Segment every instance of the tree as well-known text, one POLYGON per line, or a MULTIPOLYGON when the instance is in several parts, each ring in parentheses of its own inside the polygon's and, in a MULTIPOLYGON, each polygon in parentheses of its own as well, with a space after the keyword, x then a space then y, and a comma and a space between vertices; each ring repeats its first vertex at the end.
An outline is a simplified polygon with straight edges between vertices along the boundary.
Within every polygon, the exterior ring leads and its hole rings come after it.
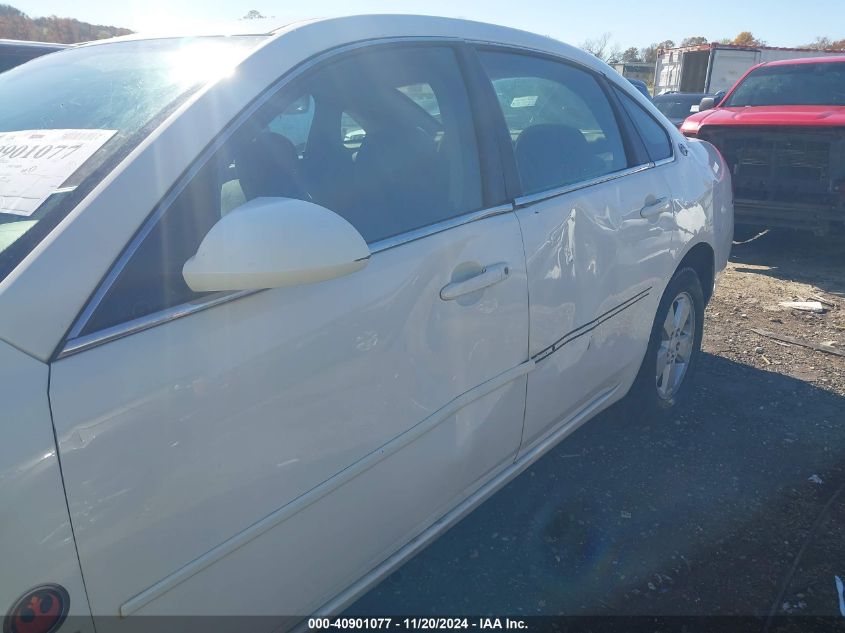
POLYGON ((55 16, 32 18, 23 12, 3 3, 0 7, 0 38, 5 38, 25 40, 36 40, 50 42, 74 43, 130 34, 130 30, 108 26, 91 24, 70 18, 63 18, 55 16))
POLYGON ((608 31, 597 38, 585 40, 580 47, 587 52, 607 63, 614 63, 619 61, 622 57, 622 53, 617 45, 610 42, 611 34, 608 31))
POLYGON ((706 37, 702 36, 692 36, 683 39, 680 44, 680 47, 684 47, 693 46, 703 45, 709 43, 709 41, 706 37))
POLYGON ((823 37, 819 36, 811 43, 800 46, 800 48, 806 48, 816 50, 828 50, 831 40, 827 37, 823 37))
POLYGON ((265 19, 266 16, 262 14, 257 10, 254 9, 249 11, 244 15, 242 19, 244 20, 265 19))
POLYGON ((742 31, 730 42, 735 45, 742 46, 756 47, 765 45, 765 42, 756 38, 750 31, 742 31))
POLYGON ((832 40, 828 37, 816 37, 814 41, 801 47, 804 48, 808 48, 823 51, 841 51, 845 50, 845 39, 836 40, 832 40))
POLYGON ((625 63, 633 63, 642 61, 640 56, 639 51, 636 47, 631 47, 622 52, 621 61, 625 63))
POLYGON ((643 62, 652 63, 656 62, 657 58, 658 52, 657 44, 655 43, 649 46, 642 48, 639 53, 640 58, 643 62))
POLYGON ((668 49, 675 48, 675 43, 671 40, 665 40, 659 43, 654 43, 640 50, 640 57, 643 62, 653 63, 657 61, 658 54, 661 49, 668 49))
POLYGON ((18 9, 9 5, 4 4, 0 4, 0 18, 25 18, 27 17, 25 13, 18 9))

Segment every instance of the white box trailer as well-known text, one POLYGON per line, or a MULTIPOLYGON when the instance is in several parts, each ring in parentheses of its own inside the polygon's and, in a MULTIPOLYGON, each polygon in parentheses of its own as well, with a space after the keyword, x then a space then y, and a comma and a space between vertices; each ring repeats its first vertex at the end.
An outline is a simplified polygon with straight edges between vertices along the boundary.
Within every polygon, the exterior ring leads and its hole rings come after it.
POLYGON ((829 55, 842 55, 842 52, 829 52, 810 49, 764 47, 747 47, 713 43, 696 46, 660 50, 655 67, 654 95, 670 92, 680 92, 715 93, 728 90, 750 67, 762 62, 805 57, 815 57, 829 55))

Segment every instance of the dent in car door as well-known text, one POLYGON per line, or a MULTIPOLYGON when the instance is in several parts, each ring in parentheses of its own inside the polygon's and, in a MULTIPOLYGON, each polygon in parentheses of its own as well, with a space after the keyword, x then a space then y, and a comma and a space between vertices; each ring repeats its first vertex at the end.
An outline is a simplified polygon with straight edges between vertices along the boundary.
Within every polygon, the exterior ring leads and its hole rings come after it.
MULTIPOLYGON (((387 154, 396 170, 425 174, 425 165, 409 165, 390 139, 403 139, 404 130, 379 128, 382 123, 414 119, 413 143, 426 143, 426 134, 449 149, 414 156, 444 157, 454 166, 448 191, 462 200, 444 199, 442 213, 450 217, 466 199, 482 203, 468 102, 450 48, 379 50, 355 57, 361 68, 328 68, 333 87, 347 77, 355 97, 348 102, 308 82, 284 90, 199 173, 183 194, 235 169, 238 178, 217 191, 217 202, 263 194, 281 181, 261 183, 248 176, 243 148, 272 147, 273 157, 293 143, 268 137, 267 121, 283 133, 286 103, 308 104, 301 91, 317 98, 312 135, 341 112, 352 113, 366 135, 353 166, 369 163, 357 186, 374 185, 371 200, 338 209, 356 225, 378 232, 379 222, 359 214, 389 212, 393 224, 406 213, 409 231, 375 244, 368 267, 347 277, 316 284, 265 291, 210 307, 208 296, 143 317, 162 323, 57 360, 52 369, 51 398, 71 513, 92 608, 95 614, 305 614, 356 580, 512 461, 519 444, 524 410, 528 312, 524 257, 518 222, 508 208, 451 217, 426 229, 407 208, 378 209, 379 200, 402 198, 401 178, 381 187, 375 179, 387 154), (434 92, 443 120, 406 100, 434 92), (362 103, 368 83, 397 80, 377 91, 378 101, 362 103), (403 69, 426 87, 404 90, 403 69), (205 309, 170 321, 166 315, 204 304, 205 309), (397 109, 381 118, 370 108, 393 103, 397 109)), ((174 285, 149 303, 154 305, 178 286, 179 248, 169 236, 191 234, 182 223, 167 218, 181 209, 178 198, 160 221, 173 231, 152 231, 138 251, 139 265, 166 262, 160 278, 174 285)), ((299 172, 308 156, 299 154, 280 195, 293 196, 305 180, 310 198, 321 201, 320 179, 299 172)), ((122 273, 130 290, 151 287, 142 272, 134 279, 132 259, 122 273)), ((339 130, 326 136, 338 145, 324 148, 342 159, 345 137, 339 130)))
POLYGON ((642 148, 635 147, 605 89, 601 78, 575 65, 525 54, 482 49, 479 54, 495 90, 513 146, 514 160, 524 194, 516 203, 525 244, 530 295, 530 354, 537 362, 537 369, 529 376, 523 451, 527 451, 563 420, 580 420, 624 391, 635 374, 646 346, 655 302, 654 286, 663 274, 661 261, 671 258, 671 205, 665 183, 649 169, 648 160, 638 161, 642 148), (644 207, 655 206, 653 215, 644 207))
POLYGON ((671 222, 671 212, 663 211, 668 217, 647 220, 639 215, 645 199, 662 184, 653 173, 632 173, 613 180, 526 206, 517 212, 525 236, 531 303, 531 354, 538 364, 530 377, 523 449, 527 450, 558 422, 576 415, 579 421, 614 398, 624 394, 636 374, 646 348, 667 261, 671 260, 671 233, 659 224, 671 222))

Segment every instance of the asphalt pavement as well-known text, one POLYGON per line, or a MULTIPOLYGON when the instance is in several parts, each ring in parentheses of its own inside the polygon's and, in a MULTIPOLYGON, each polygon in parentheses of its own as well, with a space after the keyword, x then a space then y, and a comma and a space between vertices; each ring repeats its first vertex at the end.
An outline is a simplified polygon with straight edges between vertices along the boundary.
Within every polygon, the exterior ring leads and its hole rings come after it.
POLYGON ((786 614, 840 616, 834 575, 845 576, 845 397, 797 379, 705 353, 699 366, 695 393, 685 410, 670 420, 637 419, 619 405, 591 420, 452 529, 350 607, 347 614, 480 615, 753 615, 786 614))

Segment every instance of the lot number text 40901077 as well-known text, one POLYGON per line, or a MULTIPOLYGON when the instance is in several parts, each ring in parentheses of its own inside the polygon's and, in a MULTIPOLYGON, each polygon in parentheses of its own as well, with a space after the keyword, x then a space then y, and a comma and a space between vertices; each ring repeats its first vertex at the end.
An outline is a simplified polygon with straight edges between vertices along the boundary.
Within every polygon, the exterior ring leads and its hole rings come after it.
POLYGON ((467 630, 524 630, 528 628, 526 622, 519 619, 487 617, 479 618, 459 618, 437 617, 405 618, 373 617, 351 617, 347 618, 308 618, 308 629, 312 631, 334 629, 359 630, 374 629, 425 630, 460 629, 467 630))

